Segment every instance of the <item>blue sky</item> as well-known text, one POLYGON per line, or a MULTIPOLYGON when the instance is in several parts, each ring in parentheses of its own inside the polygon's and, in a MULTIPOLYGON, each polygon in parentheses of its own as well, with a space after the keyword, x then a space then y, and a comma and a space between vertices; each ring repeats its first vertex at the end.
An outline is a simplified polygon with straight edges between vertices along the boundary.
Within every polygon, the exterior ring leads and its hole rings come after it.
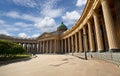
POLYGON ((56 29, 62 21, 63 21, 65 25, 69 28, 77 21, 82 13, 83 10, 86 3, 86 0, 0 0, 0 34, 4 34, 9 35, 16 37, 31 38, 36 37, 43 33, 44 32, 49 32, 56 31, 56 29))

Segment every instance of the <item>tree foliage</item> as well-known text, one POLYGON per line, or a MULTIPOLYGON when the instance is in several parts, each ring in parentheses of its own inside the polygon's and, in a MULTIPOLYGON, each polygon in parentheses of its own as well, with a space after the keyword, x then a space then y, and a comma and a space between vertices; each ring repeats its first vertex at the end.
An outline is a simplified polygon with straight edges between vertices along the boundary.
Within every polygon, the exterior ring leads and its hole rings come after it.
POLYGON ((17 44, 10 41, 4 40, 0 40, 0 55, 8 56, 9 55, 21 54, 25 54, 26 52, 26 51, 22 46, 17 44))

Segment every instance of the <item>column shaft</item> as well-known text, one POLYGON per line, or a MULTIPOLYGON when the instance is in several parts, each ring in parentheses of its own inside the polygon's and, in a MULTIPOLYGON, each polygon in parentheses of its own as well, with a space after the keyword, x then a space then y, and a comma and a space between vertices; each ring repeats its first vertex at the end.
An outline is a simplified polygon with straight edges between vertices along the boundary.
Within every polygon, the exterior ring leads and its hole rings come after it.
POLYGON ((39 52, 42 53, 42 42, 40 40, 40 48, 39 52))
POLYGON ((40 50, 40 41, 38 41, 38 48, 37 46, 38 49, 37 51, 39 54, 40 50))
POLYGON ((109 47, 109 49, 114 49, 112 50, 117 49, 119 48, 117 37, 115 30, 115 27, 112 16, 109 5, 108 4, 108 0, 101 0, 101 3, 104 17, 106 30, 108 39, 109 47))
POLYGON ((82 52, 83 50, 82 38, 81 31, 78 32, 79 36, 79 52, 82 52))
POLYGON ((42 50, 44 54, 45 48, 45 44, 43 40, 43 50, 42 50))
POLYGON ((66 42, 66 39, 64 39, 65 43, 65 54, 67 50, 66 42))
POLYGON ((71 36, 72 48, 72 54, 74 51, 74 45, 73 36, 71 36))
POLYGON ((87 24, 88 24, 89 37, 89 39, 90 51, 93 51, 91 52, 95 51, 95 47, 93 35, 92 28, 90 21, 89 20, 87 24))
POLYGON ((70 53, 70 37, 68 37, 68 53, 70 53))
POLYGON ((54 55, 56 52, 56 40, 54 40, 54 55))
POLYGON ((83 31, 84 39, 83 37, 84 42, 83 40, 84 44, 84 51, 88 51, 88 45, 87 40, 87 36, 85 27, 83 27, 83 31))
POLYGON ((98 18, 98 16, 96 12, 95 11, 93 15, 95 27, 96 34, 97 46, 99 52, 102 52, 104 49, 102 36, 101 32, 100 25, 98 18))
POLYGON ((78 45, 77 36, 77 32, 75 35, 75 52, 79 51, 78 50, 78 45))
POLYGON ((50 54, 52 51, 52 40, 50 40, 50 54))
POLYGON ((47 54, 49 50, 48 47, 48 41, 47 39, 46 46, 47 44, 46 48, 46 52, 47 54))
POLYGON ((61 49, 62 47, 61 51, 63 54, 63 49, 64 51, 63 46, 63 38, 61 41, 61 49))

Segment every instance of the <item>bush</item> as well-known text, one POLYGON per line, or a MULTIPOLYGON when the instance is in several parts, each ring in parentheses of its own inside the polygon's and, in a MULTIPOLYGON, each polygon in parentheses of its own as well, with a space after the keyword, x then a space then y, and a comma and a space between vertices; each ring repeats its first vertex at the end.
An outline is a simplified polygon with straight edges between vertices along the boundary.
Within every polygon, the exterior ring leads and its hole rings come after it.
POLYGON ((4 40, 0 40, 0 55, 9 56, 10 55, 21 54, 25 54, 26 52, 26 51, 22 46, 17 44, 10 41, 4 40))

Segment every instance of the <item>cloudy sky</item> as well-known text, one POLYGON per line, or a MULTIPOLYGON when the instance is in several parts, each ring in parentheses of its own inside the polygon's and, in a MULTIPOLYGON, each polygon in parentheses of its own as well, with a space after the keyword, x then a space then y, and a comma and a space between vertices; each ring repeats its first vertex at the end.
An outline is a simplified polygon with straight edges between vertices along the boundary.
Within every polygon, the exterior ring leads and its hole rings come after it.
POLYGON ((82 13, 83 10, 86 3, 86 0, 0 0, 0 34, 4 34, 13 36, 18 37, 29 38, 36 37, 43 33, 44 32, 48 32, 55 31, 57 27, 58 27, 61 22, 62 21, 63 21, 65 25, 69 28, 77 21, 82 13))

